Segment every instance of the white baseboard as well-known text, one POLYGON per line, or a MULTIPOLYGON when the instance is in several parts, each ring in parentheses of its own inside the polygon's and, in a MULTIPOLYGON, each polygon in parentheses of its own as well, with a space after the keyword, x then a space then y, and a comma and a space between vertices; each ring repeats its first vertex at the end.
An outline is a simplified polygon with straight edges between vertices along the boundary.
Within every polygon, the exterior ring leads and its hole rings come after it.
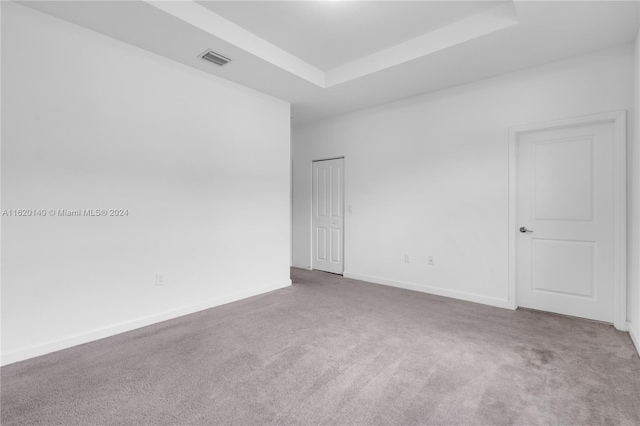
POLYGON ((628 322, 627 325, 628 331, 631 338, 634 344, 639 356, 640 356, 640 342, 639 337, 640 337, 635 330, 630 322, 628 322))
POLYGON ((460 291, 444 289, 420 284, 394 280, 348 272, 345 271, 343 275, 344 277, 373 283, 415 291, 431 294, 472 302, 513 310, 507 299, 494 298, 460 291))
POLYGON ((302 269, 309 270, 313 269, 308 265, 305 265, 293 263, 292 266, 292 267, 302 269))
POLYGON ((283 288, 291 286, 291 279, 283 284, 277 284, 256 287, 200 303, 125 322, 120 323, 43 344, 22 349, 2 355, 0 363, 3 366, 50 353, 97 340, 175 318, 247 298, 283 288))

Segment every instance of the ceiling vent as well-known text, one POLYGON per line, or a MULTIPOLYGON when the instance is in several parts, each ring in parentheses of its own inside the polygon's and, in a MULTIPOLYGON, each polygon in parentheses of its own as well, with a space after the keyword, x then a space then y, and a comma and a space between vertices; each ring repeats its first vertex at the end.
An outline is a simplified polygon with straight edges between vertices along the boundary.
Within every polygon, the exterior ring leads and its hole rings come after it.
POLYGON ((230 59, 211 50, 208 50, 203 53, 199 56, 203 59, 213 63, 219 66, 223 66, 232 61, 230 59))

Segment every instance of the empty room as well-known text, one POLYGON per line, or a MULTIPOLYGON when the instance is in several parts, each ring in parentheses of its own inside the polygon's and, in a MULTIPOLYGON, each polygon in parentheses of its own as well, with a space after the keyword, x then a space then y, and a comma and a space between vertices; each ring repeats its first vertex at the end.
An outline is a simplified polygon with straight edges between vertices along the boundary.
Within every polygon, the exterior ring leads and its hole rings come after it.
POLYGON ((5 1, 0 2, 1 32, 0 68, 1 150, 0 424, 17 425, 640 425, 640 1, 379 1, 369 0, 253 1, 147 0, 5 1))

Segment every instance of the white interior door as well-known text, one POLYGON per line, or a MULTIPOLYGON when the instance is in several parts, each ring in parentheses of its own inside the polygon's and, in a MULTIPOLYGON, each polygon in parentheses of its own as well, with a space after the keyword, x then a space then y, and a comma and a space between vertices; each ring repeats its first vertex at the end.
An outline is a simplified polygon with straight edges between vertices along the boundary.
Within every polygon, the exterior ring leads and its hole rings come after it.
POLYGON ((313 269, 340 274, 343 274, 343 258, 344 218, 343 209, 344 159, 335 159, 313 162, 312 171, 313 175, 312 182, 312 265, 313 269))
POLYGON ((614 183, 614 124, 610 122, 578 125, 559 129, 534 131, 520 134, 517 143, 517 226, 519 231, 516 238, 516 301, 519 306, 609 322, 614 321, 614 183))

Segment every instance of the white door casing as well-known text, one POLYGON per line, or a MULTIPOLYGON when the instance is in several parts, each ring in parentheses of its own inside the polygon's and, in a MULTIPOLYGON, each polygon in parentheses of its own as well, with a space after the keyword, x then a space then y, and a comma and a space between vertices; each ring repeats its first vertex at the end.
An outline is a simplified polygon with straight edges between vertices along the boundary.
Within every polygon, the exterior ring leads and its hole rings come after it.
POLYGON ((534 125, 517 127, 510 131, 510 215, 509 228, 510 304, 513 308, 520 306, 615 323, 617 329, 626 330, 626 200, 625 111, 534 125))
POLYGON ((312 269, 335 273, 342 274, 344 269, 343 245, 344 241, 344 207, 343 203, 344 181, 344 158, 330 160, 314 161, 312 167, 312 269))

